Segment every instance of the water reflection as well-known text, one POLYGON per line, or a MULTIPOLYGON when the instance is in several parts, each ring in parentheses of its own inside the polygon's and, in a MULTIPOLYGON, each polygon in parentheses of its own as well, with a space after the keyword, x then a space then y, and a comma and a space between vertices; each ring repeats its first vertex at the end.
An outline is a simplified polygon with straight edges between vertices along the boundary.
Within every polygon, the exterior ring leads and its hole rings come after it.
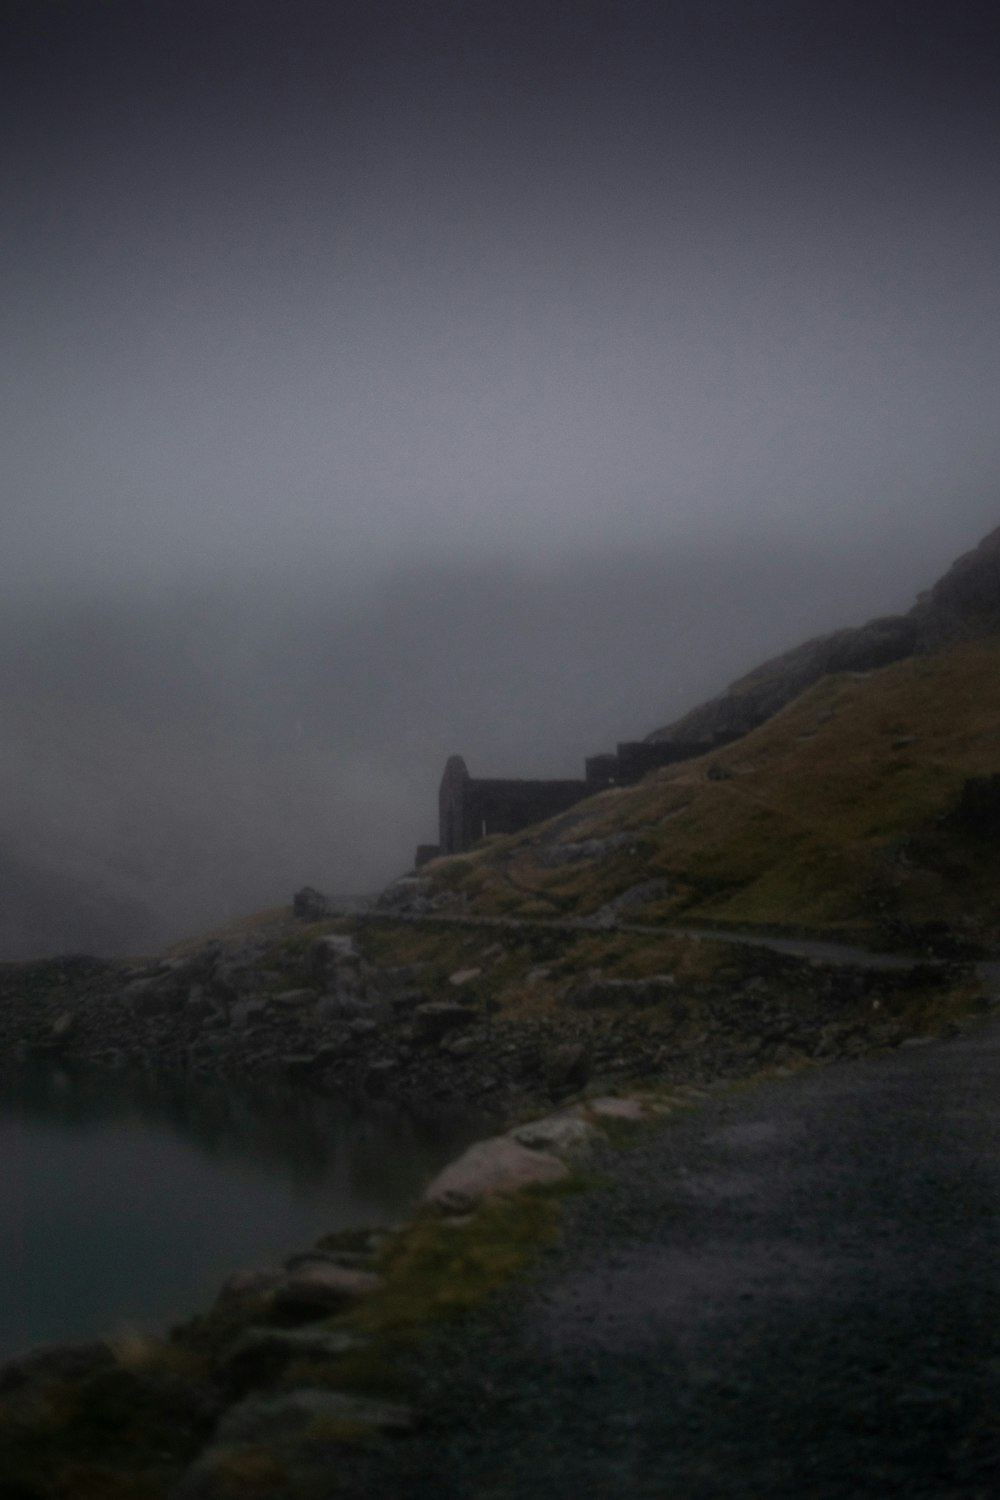
POLYGON ((0 1277, 6 1292, 0 1310, 0 1356, 37 1342, 97 1336, 129 1324, 152 1328, 188 1314, 212 1295, 221 1277, 240 1266, 274 1261, 332 1229, 391 1221, 406 1211, 433 1172, 488 1128, 486 1122, 451 1113, 415 1118, 380 1100, 360 1107, 284 1087, 241 1089, 146 1073, 137 1077, 42 1069, 0 1077, 0 1277))

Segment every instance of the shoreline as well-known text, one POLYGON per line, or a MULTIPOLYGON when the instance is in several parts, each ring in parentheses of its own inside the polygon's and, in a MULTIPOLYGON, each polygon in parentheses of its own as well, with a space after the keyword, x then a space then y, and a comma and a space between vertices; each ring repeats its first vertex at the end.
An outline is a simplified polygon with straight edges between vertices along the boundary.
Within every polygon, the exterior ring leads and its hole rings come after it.
POLYGON ((270 1270, 233 1272, 212 1305, 161 1337, 50 1348, 0 1365, 0 1460, 37 1500, 54 1500, 84 1450, 107 1495, 206 1500, 225 1494, 283 1494, 281 1478, 264 1485, 275 1451, 299 1435, 311 1454, 322 1430, 327 1461, 355 1445, 399 1439, 419 1424, 419 1394, 408 1389, 402 1367, 428 1330, 477 1306, 558 1236, 563 1197, 589 1185, 593 1159, 613 1172, 614 1144, 642 1124, 756 1080, 962 1032, 991 1008, 968 965, 924 966, 904 973, 850 968, 744 945, 708 975, 618 978, 587 971, 564 985, 556 1009, 503 1009, 484 978, 508 960, 479 934, 465 969, 429 963, 386 964, 365 950, 364 932, 330 921, 252 937, 213 941, 179 957, 134 966, 64 959, 21 967, 16 999, 9 969, 0 975, 2 1043, 17 1035, 21 1056, 90 1071, 129 1066, 133 1053, 189 1077, 294 1083, 324 1093, 385 1097, 404 1108, 477 1101, 500 1128, 444 1170, 403 1225, 329 1235, 270 1270), (241 1472, 263 1475, 259 1489, 234 1487, 241 1472), (56 1441, 41 1436, 62 1412, 56 1441))

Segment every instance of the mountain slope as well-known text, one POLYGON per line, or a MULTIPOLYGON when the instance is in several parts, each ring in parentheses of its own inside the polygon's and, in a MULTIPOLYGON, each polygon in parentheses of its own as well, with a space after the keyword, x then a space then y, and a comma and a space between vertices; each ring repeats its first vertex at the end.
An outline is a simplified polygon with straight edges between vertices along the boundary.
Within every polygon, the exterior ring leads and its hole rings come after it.
POLYGON ((636 921, 753 924, 854 934, 868 941, 910 940, 936 923, 978 944, 1000 942, 1000 867, 990 811, 1000 798, 1000 638, 990 637, 907 658, 868 675, 828 674, 744 738, 709 756, 662 770, 635 786, 606 792, 545 825, 431 867, 434 882, 467 892, 477 909, 515 914, 592 916, 616 901, 620 917, 636 921))
POLYGON ((648 734, 648 741, 698 741, 746 733, 765 721, 819 679, 831 673, 874 670, 912 655, 930 652, 950 643, 1000 632, 1000 526, 955 562, 906 615, 879 617, 860 627, 848 628, 813 639, 766 662, 730 685, 726 690, 669 725, 648 734))

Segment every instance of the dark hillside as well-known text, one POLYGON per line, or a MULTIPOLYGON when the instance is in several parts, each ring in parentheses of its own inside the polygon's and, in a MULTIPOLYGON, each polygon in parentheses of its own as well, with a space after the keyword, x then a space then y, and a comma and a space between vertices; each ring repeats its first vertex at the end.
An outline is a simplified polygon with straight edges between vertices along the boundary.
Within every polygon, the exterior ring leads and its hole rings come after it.
POLYGON ((1000 632, 1000 526, 955 562, 906 615, 876 618, 861 627, 845 629, 813 639, 766 662, 730 685, 724 692, 647 737, 651 742, 704 740, 719 735, 744 734, 765 721, 819 679, 831 673, 872 671, 912 655, 937 650, 948 644, 1000 632))

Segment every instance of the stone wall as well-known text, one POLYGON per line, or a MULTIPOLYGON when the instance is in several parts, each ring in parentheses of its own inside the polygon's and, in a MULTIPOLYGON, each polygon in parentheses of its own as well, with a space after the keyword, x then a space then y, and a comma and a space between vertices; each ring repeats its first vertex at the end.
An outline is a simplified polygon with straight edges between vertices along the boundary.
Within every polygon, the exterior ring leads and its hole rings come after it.
POLYGON ((655 742, 651 741, 619 742, 615 754, 601 754, 587 759, 585 764, 587 781, 604 785, 631 785, 655 769, 709 753, 739 736, 732 734, 718 734, 709 738, 696 740, 655 742))
POLYGON ((436 857, 464 852, 490 834, 510 834, 559 814, 583 799, 614 785, 631 785, 656 768, 705 754, 726 741, 723 735, 709 740, 680 743, 621 742, 615 752, 587 758, 585 779, 550 780, 472 778, 461 755, 448 757, 439 791, 439 843, 419 845, 416 857, 417 869, 436 857))
POLYGON ((453 756, 447 761, 439 792, 439 847, 442 854, 458 853, 470 848, 481 838, 498 833, 511 833, 556 815, 598 790, 600 786, 578 780, 472 779, 462 756, 453 756))

